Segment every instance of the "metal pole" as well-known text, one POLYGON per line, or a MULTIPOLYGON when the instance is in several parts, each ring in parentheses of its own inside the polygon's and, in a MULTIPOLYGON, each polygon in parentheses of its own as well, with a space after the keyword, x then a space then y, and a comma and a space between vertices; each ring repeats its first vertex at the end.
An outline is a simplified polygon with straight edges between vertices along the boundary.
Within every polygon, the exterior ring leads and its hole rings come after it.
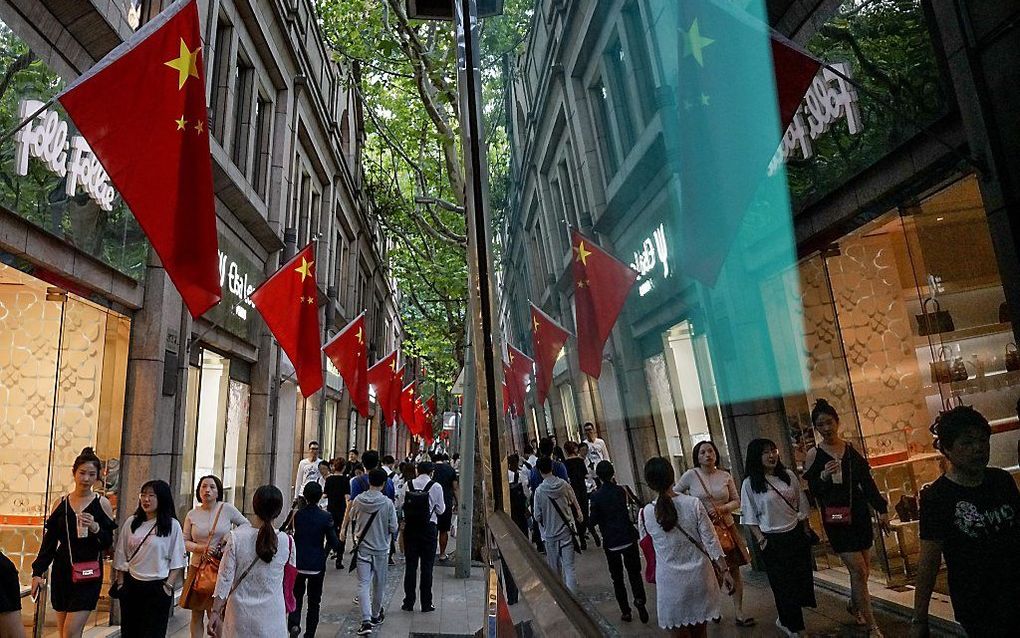
MULTIPOLYGON (((455 558, 455 578, 470 578, 471 568, 474 501, 475 469, 476 414, 477 396, 474 373, 464 375, 463 414, 459 431, 459 438, 461 461, 459 477, 458 516, 455 558)), ((469 341, 466 349, 465 370, 472 371, 475 364, 474 349, 469 341)))

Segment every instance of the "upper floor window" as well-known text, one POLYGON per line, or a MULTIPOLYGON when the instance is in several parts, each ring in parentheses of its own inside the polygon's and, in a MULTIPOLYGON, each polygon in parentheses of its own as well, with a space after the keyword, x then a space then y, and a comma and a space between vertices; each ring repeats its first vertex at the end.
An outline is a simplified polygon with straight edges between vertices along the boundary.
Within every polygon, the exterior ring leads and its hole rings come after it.
POLYGON ((239 54, 235 65, 232 90, 234 102, 232 122, 233 126, 232 157, 235 165, 243 174, 248 175, 248 163, 250 152, 250 144, 253 131, 252 123, 254 67, 244 56, 239 54))
POLYGON ((225 129, 224 124, 230 76, 231 52, 233 33, 231 25, 225 20, 221 18, 217 23, 214 37, 211 76, 211 86, 208 121, 213 135, 222 145, 225 129))

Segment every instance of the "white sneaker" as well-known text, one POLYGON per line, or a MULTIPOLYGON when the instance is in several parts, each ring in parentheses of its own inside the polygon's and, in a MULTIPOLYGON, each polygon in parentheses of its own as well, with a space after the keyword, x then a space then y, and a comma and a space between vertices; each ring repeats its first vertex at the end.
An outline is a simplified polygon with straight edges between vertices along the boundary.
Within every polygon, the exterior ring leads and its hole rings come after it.
POLYGON ((798 632, 794 632, 786 628, 781 622, 779 618, 776 618, 775 624, 778 630, 787 638, 800 638, 800 634, 798 632))

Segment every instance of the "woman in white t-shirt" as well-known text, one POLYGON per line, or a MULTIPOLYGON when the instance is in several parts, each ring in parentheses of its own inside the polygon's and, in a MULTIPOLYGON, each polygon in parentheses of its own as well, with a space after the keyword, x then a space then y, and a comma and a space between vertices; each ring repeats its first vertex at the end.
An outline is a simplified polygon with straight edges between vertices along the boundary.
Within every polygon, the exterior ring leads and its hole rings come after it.
MULTIPOLYGON (((195 492, 196 500, 200 503, 186 514, 183 527, 185 547, 191 556, 189 570, 197 569, 204 555, 208 552, 210 556, 220 559, 227 535, 234 527, 248 525, 248 521, 240 511, 231 503, 223 502, 223 489, 221 480, 215 475, 206 475, 199 479, 195 492)), ((205 616, 212 606, 212 595, 201 595, 196 591, 192 590, 188 597, 187 606, 192 612, 190 630, 192 638, 203 638, 205 634, 205 616)))
POLYGON ((746 456, 745 475, 741 491, 741 511, 744 524, 749 526, 760 548, 778 612, 777 627, 786 637, 797 637, 805 629, 803 607, 816 607, 814 591, 811 554, 811 529, 808 524, 809 504, 797 476, 782 465, 776 444, 769 439, 755 439, 749 443, 746 456))
POLYGON ((151 480, 142 485, 139 496, 139 505, 134 514, 125 521, 119 532, 114 559, 114 582, 120 587, 121 615, 121 634, 133 638, 163 638, 166 634, 174 589, 182 580, 186 559, 182 527, 177 519, 170 486, 163 480, 151 480))
POLYGON ((218 575, 209 630, 210 634, 228 637, 261 638, 276 638, 288 636, 287 617, 283 591, 285 566, 297 564, 293 542, 287 534, 274 528, 272 523, 281 513, 283 506, 283 494, 273 485, 263 485, 256 490, 253 499, 253 509, 256 517, 255 526, 243 526, 230 532, 218 575))

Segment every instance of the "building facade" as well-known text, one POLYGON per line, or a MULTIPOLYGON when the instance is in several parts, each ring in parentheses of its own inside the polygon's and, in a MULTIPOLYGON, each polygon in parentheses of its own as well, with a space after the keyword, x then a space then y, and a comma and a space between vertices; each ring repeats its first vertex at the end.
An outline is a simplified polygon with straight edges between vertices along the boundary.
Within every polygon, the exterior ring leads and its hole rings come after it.
MULTIPOLYGON (((538 2, 525 52, 517 60, 507 108, 513 150, 511 207, 502 232, 504 251, 502 318, 505 338, 528 353, 531 349, 529 299, 573 331, 570 226, 578 228, 641 274, 605 350, 602 376, 596 381, 579 372, 572 340, 557 363, 547 405, 530 402, 525 417, 514 422, 514 446, 550 433, 561 441, 581 439, 580 424, 593 420, 609 444, 620 481, 641 485, 641 466, 650 456, 667 456, 680 472, 693 466, 692 449, 700 440, 713 439, 739 481, 747 442, 761 436, 777 441, 787 464, 802 469, 805 451, 815 444, 809 416, 813 400, 826 397, 840 411, 845 434, 867 455, 883 494, 906 513, 893 516, 894 535, 878 539, 874 571, 891 587, 910 583, 915 575, 918 527, 908 510, 919 489, 941 472, 928 428, 940 409, 962 402, 976 406, 993 422, 992 464, 1018 473, 1020 362, 1014 353, 1018 330, 1011 318, 1020 306, 1018 267, 1018 124, 1006 114, 1018 98, 1009 92, 1018 72, 1006 61, 1016 54, 1015 1, 993 8, 968 2, 962 11, 929 1, 861 3, 833 1, 770 0, 765 4, 770 25, 848 77, 820 72, 776 157, 785 155, 798 263, 762 285, 756 302, 771 327, 789 324, 788 307, 796 309, 798 352, 775 348, 772 357, 736 348, 748 308, 734 307, 678 271, 677 153, 669 145, 679 106, 667 75, 676 52, 676 10, 660 0, 572 3, 538 2), (722 390, 749 374, 794 379, 797 392, 730 403, 722 390), (738 335, 731 343, 712 338, 703 328, 711 315, 738 335)), ((820 575, 839 564, 833 555, 818 553, 820 575)))
MULTIPOLYGON (((338 65, 323 40, 310 0, 199 0, 206 74, 223 302, 194 322, 124 203, 102 197, 106 181, 87 151, 60 154, 60 140, 77 149, 73 125, 56 106, 3 144, 0 171, 0 397, 3 481, 0 490, 0 543, 28 583, 44 520, 54 499, 69 488, 71 460, 88 444, 104 459, 103 485, 121 520, 135 509, 135 495, 143 482, 156 477, 170 482, 181 517, 193 506, 195 478, 208 473, 222 476, 226 498, 248 513, 254 489, 267 482, 291 491, 297 463, 310 440, 319 440, 325 457, 344 456, 349 446, 391 448, 407 443, 353 412, 338 375, 327 366, 327 389, 305 400, 296 389, 291 367, 252 305, 248 295, 298 248, 315 239, 323 341, 365 310, 371 362, 389 353, 402 340, 396 288, 385 264, 388 245, 362 187, 363 121, 355 87, 360 80, 357 67, 338 65)), ((0 2, 3 78, 0 93, 2 128, 7 131, 171 3, 167 0, 80 1, 14 0, 0 2)), ((35 617, 40 627, 55 622, 44 599, 35 617)), ((108 624, 109 601, 104 600, 90 624, 108 624)), ((33 623, 33 605, 25 604, 25 624, 33 623)))

